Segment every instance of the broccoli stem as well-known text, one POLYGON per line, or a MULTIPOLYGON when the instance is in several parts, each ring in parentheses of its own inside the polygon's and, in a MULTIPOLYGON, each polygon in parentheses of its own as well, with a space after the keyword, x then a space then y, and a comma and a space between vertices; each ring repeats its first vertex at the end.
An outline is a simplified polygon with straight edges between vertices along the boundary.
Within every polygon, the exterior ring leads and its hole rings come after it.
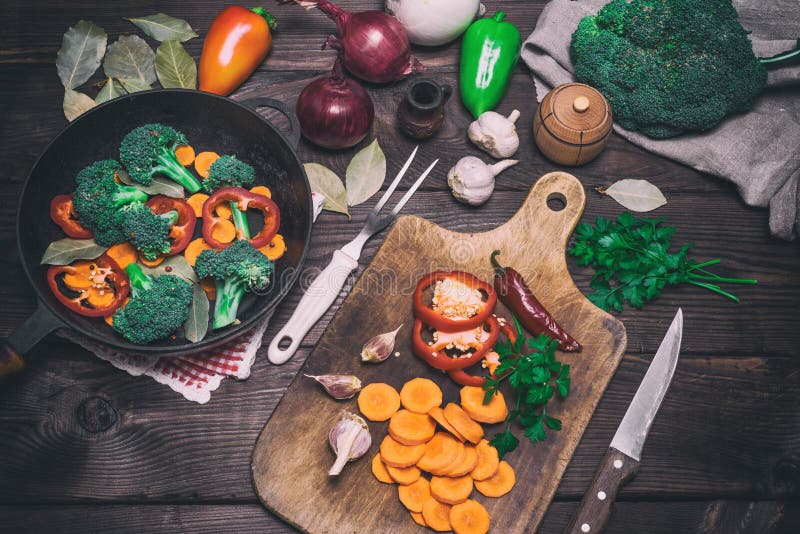
POLYGON ((184 167, 176 159, 173 152, 164 149, 156 158, 160 165, 154 168, 155 172, 165 175, 177 183, 181 185, 191 193, 196 193, 201 189, 201 185, 197 179, 184 167))
POLYGON ((130 186, 118 186, 118 192, 113 195, 114 208, 118 208, 133 202, 141 202, 143 203, 147 201, 149 197, 145 192, 137 188, 130 186))
POLYGON ((131 287, 133 291, 133 296, 137 295, 139 291, 147 291, 152 288, 153 284, 152 278, 143 272, 142 268, 136 263, 130 263, 125 269, 127 275, 129 279, 131 287))
POLYGON ((216 281, 216 298, 213 325, 214 330, 232 324, 236 319, 239 305, 246 289, 246 285, 243 282, 228 278, 223 281, 216 281))
POLYGON ((248 223, 245 212, 239 209, 236 202, 230 202, 230 206, 233 216, 233 221, 235 226, 238 231, 237 233, 240 239, 249 239, 251 236, 248 223))

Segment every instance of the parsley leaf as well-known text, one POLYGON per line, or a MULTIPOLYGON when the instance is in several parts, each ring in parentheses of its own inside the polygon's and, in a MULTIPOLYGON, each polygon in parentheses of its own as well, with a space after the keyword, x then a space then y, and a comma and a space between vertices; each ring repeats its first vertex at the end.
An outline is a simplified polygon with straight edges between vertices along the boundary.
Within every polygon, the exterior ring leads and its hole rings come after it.
POLYGON ((597 217, 594 226, 588 223, 581 223, 576 227, 574 243, 569 250, 570 255, 576 257, 578 265, 591 266, 595 271, 589 286, 595 291, 588 295, 589 300, 602 309, 622 311, 625 303, 634 308, 640 308, 646 303, 658 297, 667 285, 690 284, 705 288, 738 302, 738 298, 720 288, 719 283, 755 284, 757 280, 722 277, 704 269, 721 261, 717 259, 699 263, 688 257, 692 244, 683 245, 676 252, 670 253, 675 227, 662 226, 663 219, 638 219, 628 212, 624 212, 614 220, 597 217))

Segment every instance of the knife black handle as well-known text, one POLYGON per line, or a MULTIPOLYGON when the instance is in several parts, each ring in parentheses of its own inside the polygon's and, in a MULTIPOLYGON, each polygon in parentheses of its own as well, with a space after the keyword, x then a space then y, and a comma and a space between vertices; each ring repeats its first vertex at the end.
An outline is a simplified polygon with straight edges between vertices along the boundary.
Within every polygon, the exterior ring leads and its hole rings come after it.
POLYGON ((628 456, 613 448, 609 448, 601 463, 587 492, 585 493, 577 512, 572 521, 564 532, 570 534, 596 534, 603 531, 610 517, 612 506, 621 487, 631 480, 639 470, 640 462, 628 456))

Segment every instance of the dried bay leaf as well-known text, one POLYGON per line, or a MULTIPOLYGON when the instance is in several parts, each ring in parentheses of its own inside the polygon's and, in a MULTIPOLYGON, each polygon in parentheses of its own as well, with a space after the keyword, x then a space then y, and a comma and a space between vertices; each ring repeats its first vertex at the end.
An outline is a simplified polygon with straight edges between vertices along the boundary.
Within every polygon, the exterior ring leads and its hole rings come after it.
POLYGON ((178 254, 167 258, 158 266, 151 268, 141 265, 142 271, 146 274, 157 277, 165 274, 169 274, 178 276, 193 284, 199 284, 199 280, 194 270, 182 254, 178 254))
POLYGON ((156 40, 162 42, 169 40, 176 40, 183 42, 199 36, 192 29, 190 25, 184 20, 169 16, 163 13, 156 14, 142 17, 125 18, 138 27, 147 35, 156 40))
POLYGON ((195 89, 197 82, 197 68, 193 59, 186 51, 179 41, 175 40, 166 40, 158 47, 155 57, 155 68, 159 81, 164 88, 176 88, 195 89))
POLYGON ((350 216, 347 205, 347 193, 341 180, 333 171, 322 165, 314 163, 305 163, 304 168, 309 180, 312 191, 322 194, 325 198, 325 203, 323 209, 345 214, 350 218, 350 216))
POLYGON ((95 98, 95 102, 99 104, 127 94, 127 92, 119 81, 112 78, 107 78, 106 82, 100 90, 95 98))
POLYGON ((192 343, 196 343, 202 340, 207 333, 209 325, 209 319, 210 307, 208 298, 203 288, 198 282, 193 285, 193 299, 190 311, 189 316, 183 326, 185 338, 192 343))
POLYGON ((65 238, 50 243, 45 251, 40 263, 52 265, 67 265, 78 259, 94 259, 98 257, 106 251, 107 247, 99 245, 92 239, 83 239, 65 238))
POLYGON ((103 64, 103 69, 106 77, 118 78, 130 93, 123 80, 135 80, 149 86, 156 81, 156 75, 154 67, 155 54, 141 37, 134 35, 120 36, 116 42, 109 45, 103 64))
POLYGON ((117 176, 121 182, 127 185, 132 186, 150 195, 162 195, 174 198, 184 198, 184 189, 181 185, 174 181, 160 176, 155 176, 149 185, 141 184, 132 180, 127 172, 121 170, 117 176))
POLYGON ((662 193, 656 186, 645 180, 624 179, 616 182, 606 189, 600 188, 596 190, 602 194, 610 196, 620 204, 630 210, 637 212, 648 212, 666 204, 667 200, 662 193))
POLYGON ((85 83, 94 73, 100 65, 103 57, 106 52, 107 42, 107 34, 103 29, 88 21, 80 20, 74 27, 70 27, 63 37, 62 45, 57 54, 56 65, 59 78, 66 89, 73 89, 85 83))
POLYGON ((65 92, 63 102, 63 110, 67 119, 71 122, 85 112, 97 105, 95 101, 85 94, 71 89, 65 89, 65 92))
POLYGON ((152 89, 151 85, 147 83, 137 79, 130 79, 122 78, 118 80, 123 87, 127 93, 133 93, 142 91, 146 91, 152 89))
POLYGON ((346 171, 346 181, 347 203, 350 207, 363 203, 379 191, 385 179, 386 173, 386 158, 376 138, 371 144, 360 151, 351 159, 346 171))

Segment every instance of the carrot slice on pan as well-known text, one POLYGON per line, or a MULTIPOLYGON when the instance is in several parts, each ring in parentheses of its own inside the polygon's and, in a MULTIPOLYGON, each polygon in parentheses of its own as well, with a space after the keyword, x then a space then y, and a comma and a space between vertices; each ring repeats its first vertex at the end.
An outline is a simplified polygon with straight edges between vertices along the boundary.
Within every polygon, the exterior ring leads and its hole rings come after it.
POLYGON ((402 485, 407 485, 412 483, 421 477, 421 470, 415 466, 411 466, 406 468, 399 468, 391 466, 386 466, 386 470, 393 481, 402 485))
POLYGON ((456 477, 470 475, 477 465, 478 463, 478 455, 475 446, 471 444, 464 444, 464 454, 458 463, 447 470, 446 475, 452 477, 456 477))
POLYGON ((156 267, 164 261, 166 257, 164 254, 160 254, 155 260, 150 260, 146 259, 143 255, 139 254, 139 258, 138 259, 140 263, 147 267, 152 268, 156 267))
POLYGON ((433 418, 436 422, 449 432, 461 442, 465 441, 465 439, 447 420, 444 415, 443 411, 440 407, 436 407, 431 409, 428 413, 429 416, 433 418))
POLYGON ((445 477, 433 476, 430 481, 430 485, 431 495, 437 500, 444 503, 454 505, 466 501, 472 492, 473 486, 473 480, 470 476, 454 477, 445 477))
POLYGON ((471 473, 472 478, 477 481, 485 480, 494 475, 498 469, 499 461, 499 455, 497 449, 491 445, 485 438, 475 448, 477 455, 477 464, 471 473))
POLYGON ((389 434, 397 441, 405 445, 416 445, 425 443, 431 439, 435 432, 435 422, 426 414, 415 413, 407 410, 401 409, 392 415, 389 423, 388 430, 389 434))
POLYGON ((494 394, 488 404, 484 404, 485 391, 482 387, 470 386, 463 386, 460 391, 461 406, 468 415, 474 420, 479 422, 491 424, 500 422, 505 420, 508 415, 508 409, 503 395, 499 390, 494 394))
POLYGON ((202 207, 205 202, 209 197, 209 195, 202 193, 195 193, 187 198, 187 201, 192 208, 195 213, 196 217, 202 218, 202 207))
POLYGON ((397 488, 400 501, 409 511, 418 512, 422 512, 422 506, 425 501, 431 497, 428 480, 421 477, 414 482, 408 485, 401 485, 397 488))
POLYGON ((400 392, 401 402, 404 408, 413 412, 424 414, 428 413, 432 408, 440 406, 442 402, 442 391, 435 382, 425 378, 415 378, 405 383, 400 392))
POLYGON ((117 262, 122 269, 125 269, 128 265, 137 261, 137 251, 128 241, 110 246, 106 252, 110 256, 117 262))
POLYGON ((423 527, 427 526, 427 524, 424 519, 422 513, 410 511, 409 512, 413 520, 418 524, 423 527))
POLYGON ((214 210, 214 214, 218 217, 224 219, 228 219, 228 220, 232 219, 232 211, 229 204, 225 203, 220 203, 214 210))
POLYGON ((389 473, 386 466, 384 464, 381 459, 380 452, 373 457, 371 465, 371 469, 373 474, 377 480, 384 483, 393 484, 394 482, 389 473))
POLYGON ((214 152, 206 151, 197 154, 194 161, 195 170, 201 177, 206 178, 209 176, 210 167, 220 156, 214 152))
POLYGON ((383 383, 371 383, 364 387, 359 393, 357 402, 362 415, 371 421, 387 421, 400 408, 400 397, 396 390, 390 385, 383 383))
POLYGON ((515 484, 515 473, 512 467, 505 461, 500 461, 496 473, 487 479, 475 482, 475 487, 479 492, 488 497, 499 497, 504 495, 510 491, 515 484))
POLYGON ((250 191, 252 193, 257 194, 271 198, 271 191, 268 187, 261 185, 251 188, 250 191))
POLYGON ((390 466, 402 468, 415 465, 423 455, 425 451, 425 445, 408 446, 400 444, 390 436, 386 436, 381 443, 380 448, 381 459, 386 466, 390 466))
POLYGON ((448 433, 439 432, 434 435, 432 439, 426 443, 424 453, 417 463, 417 467, 433 474, 441 474, 448 468, 457 457, 459 453, 458 445, 460 443, 448 433))
POLYGON ((175 155, 179 163, 185 167, 193 163, 195 159, 195 151, 193 147, 189 145, 178 145, 175 150, 175 155))
POLYGON ((230 220, 219 218, 213 220, 211 227, 211 236, 218 241, 222 243, 228 243, 233 241, 236 236, 236 229, 234 224, 230 220))
POLYGON ((452 530, 457 534, 484 534, 488 532, 491 518, 487 510, 481 504, 474 500, 470 499, 462 503, 455 505, 450 509, 449 518, 452 530))
POLYGON ((208 250, 212 248, 201 236, 191 241, 184 250, 183 254, 188 263, 193 267, 194 267, 198 257, 203 250, 208 250))
POLYGON ((447 532, 452 530, 450 523, 449 516, 451 506, 441 502, 432 497, 423 503, 422 514, 425 524, 435 531, 442 532, 447 532))
POLYGON ((281 234, 276 234, 268 244, 257 249, 270 260, 275 261, 284 255, 287 249, 287 247, 284 238, 281 234))
POLYGON ((476 444, 483 438, 483 428, 476 422, 459 406, 453 403, 448 403, 443 410, 446 420, 462 435, 470 442, 476 444))

